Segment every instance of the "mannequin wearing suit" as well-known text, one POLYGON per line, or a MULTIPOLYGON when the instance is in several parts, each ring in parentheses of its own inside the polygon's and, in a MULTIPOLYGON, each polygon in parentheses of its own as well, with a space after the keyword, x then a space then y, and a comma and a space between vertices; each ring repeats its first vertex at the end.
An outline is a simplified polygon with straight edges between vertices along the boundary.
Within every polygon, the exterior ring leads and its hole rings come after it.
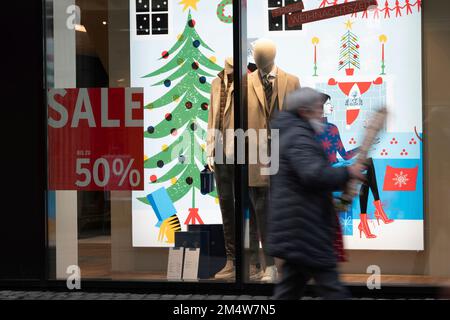
POLYGON ((225 67, 212 82, 208 122, 207 151, 207 160, 210 170, 214 172, 222 217, 224 232, 225 246, 227 258, 227 262, 225 267, 215 275, 215 279, 230 280, 235 277, 235 269, 234 265, 235 255, 235 243, 234 194, 234 164, 227 164, 226 158, 233 159, 234 147, 233 141, 226 137, 225 131, 234 128, 233 79, 233 58, 227 58, 225 62, 225 67))
MULTIPOLYGON (((233 58, 230 57, 225 60, 225 67, 212 82, 208 123, 207 148, 207 162, 210 170, 214 172, 222 217, 224 232, 225 246, 227 258, 227 262, 224 268, 215 275, 215 279, 228 280, 232 280, 235 276, 235 222, 234 199, 234 140, 232 135, 229 139, 226 134, 226 130, 234 130, 234 106, 233 93, 234 89, 233 80, 233 58)), ((262 278, 263 274, 256 264, 259 264, 257 249, 252 251, 251 263, 249 275, 251 280, 258 280, 262 278)), ((252 248, 257 248, 259 243, 258 237, 256 233, 256 224, 255 219, 251 219, 251 230, 255 230, 250 240, 252 248)))
MULTIPOLYGON (((248 130, 252 129, 257 131, 266 129, 270 131, 270 122, 273 116, 280 110, 284 109, 284 104, 286 96, 300 87, 299 78, 285 72, 275 64, 276 50, 275 44, 269 40, 258 40, 254 46, 254 59, 258 69, 248 76, 248 130)), ((258 162, 255 164, 249 163, 249 193, 251 205, 250 225, 251 239, 256 231, 261 242, 265 252, 266 228, 266 211, 268 194, 269 176, 265 175, 261 175, 261 168, 264 166, 258 162), (257 225, 257 230, 251 227, 257 225)), ((269 256, 265 255, 265 262, 266 268, 261 280, 267 282, 275 282, 277 277, 277 272, 273 258, 269 256)), ((264 148, 270 155, 270 132, 268 131, 267 137, 263 140, 258 141, 258 154, 260 148, 264 148)), ((257 251, 259 246, 252 249, 257 251)))

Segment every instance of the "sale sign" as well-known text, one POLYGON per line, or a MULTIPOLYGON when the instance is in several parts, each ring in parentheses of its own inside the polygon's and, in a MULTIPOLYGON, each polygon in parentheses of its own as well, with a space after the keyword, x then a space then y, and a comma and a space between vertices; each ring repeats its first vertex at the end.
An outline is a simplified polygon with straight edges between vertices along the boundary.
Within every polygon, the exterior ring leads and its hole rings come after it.
POLYGON ((47 93, 48 97, 48 160, 49 190, 143 190, 143 90, 139 88, 72 88, 70 89, 49 89, 47 93))

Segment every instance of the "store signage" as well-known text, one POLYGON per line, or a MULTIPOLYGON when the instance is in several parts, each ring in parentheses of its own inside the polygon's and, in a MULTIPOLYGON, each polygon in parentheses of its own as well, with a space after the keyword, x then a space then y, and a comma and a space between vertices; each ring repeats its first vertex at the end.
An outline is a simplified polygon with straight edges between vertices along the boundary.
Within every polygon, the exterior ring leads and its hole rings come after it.
POLYGON ((346 15, 368 10, 371 6, 377 6, 378 4, 376 0, 358 0, 355 1, 318 9, 301 12, 291 13, 287 18, 289 27, 293 27, 304 24, 312 22, 346 15))
POLYGON ((287 6, 272 10, 271 13, 273 18, 274 18, 287 14, 296 12, 301 11, 304 9, 304 5, 302 1, 298 1, 298 2, 287 6))
POLYGON ((48 158, 49 190, 143 190, 143 90, 139 88, 72 88, 70 89, 49 89, 47 93, 48 97, 48 158))

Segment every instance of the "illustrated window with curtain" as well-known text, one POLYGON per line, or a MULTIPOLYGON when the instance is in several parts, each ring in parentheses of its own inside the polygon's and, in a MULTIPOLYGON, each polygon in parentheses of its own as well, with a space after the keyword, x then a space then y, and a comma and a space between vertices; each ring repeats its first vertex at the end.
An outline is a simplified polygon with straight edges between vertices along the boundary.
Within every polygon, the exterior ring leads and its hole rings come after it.
POLYGON ((136 0, 136 36, 161 35, 165 35, 169 34, 169 6, 168 4, 169 0, 136 0))
POLYGON ((301 25, 293 27, 288 27, 287 20, 287 15, 283 15, 278 17, 272 17, 271 11, 272 11, 278 8, 297 3, 302 0, 268 0, 268 31, 280 31, 299 30, 303 30, 301 25))

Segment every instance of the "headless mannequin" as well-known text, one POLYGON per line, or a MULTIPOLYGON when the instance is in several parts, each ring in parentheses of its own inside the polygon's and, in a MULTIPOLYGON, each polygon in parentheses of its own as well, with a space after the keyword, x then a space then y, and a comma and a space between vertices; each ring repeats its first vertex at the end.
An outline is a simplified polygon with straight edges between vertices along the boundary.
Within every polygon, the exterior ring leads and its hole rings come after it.
MULTIPOLYGON (((261 240, 264 249, 265 245, 266 229, 266 221, 267 193, 268 187, 250 187, 249 190, 251 203, 250 226, 250 233, 252 254, 251 263, 257 263, 255 256, 258 257, 259 245, 259 240, 261 240)), ((261 78, 265 75, 269 75, 269 80, 272 84, 272 96, 267 98, 264 90, 264 95, 269 111, 271 107, 272 97, 277 97, 277 87, 275 84, 276 79, 274 78, 276 50, 276 44, 270 40, 260 39, 255 43, 253 53, 254 60, 258 69, 257 70, 261 78)), ((276 270, 274 267, 274 260, 272 257, 265 255, 266 272, 260 280, 272 282, 276 280, 276 270)), ((270 121, 268 113, 262 115, 266 124, 270 121)), ((265 129, 262 125, 257 129, 265 129)))
MULTIPOLYGON (((269 130, 265 141, 260 139, 257 146, 258 152, 266 153, 270 156, 271 137, 270 130, 270 122, 276 112, 283 109, 287 95, 296 90, 300 87, 299 79, 295 76, 284 71, 276 65, 275 60, 277 52, 276 45, 272 40, 260 39, 254 43, 253 50, 253 56, 258 70, 252 73, 248 77, 248 128, 257 131, 259 136, 260 130, 269 130)), ((251 204, 250 227, 250 240, 258 236, 261 241, 264 252, 267 252, 266 248, 267 224, 267 212, 269 193, 269 179, 270 177, 261 173, 263 167, 262 163, 250 164, 249 165, 249 193, 251 204), (252 225, 258 227, 253 229, 257 229, 257 235, 252 229, 252 225)), ((276 281, 277 275, 274 258, 265 254, 265 261, 266 268, 261 281, 272 282, 276 281)), ((250 245, 253 253, 255 252, 251 240, 250 245)), ((256 246, 257 253, 260 246, 256 246)))
POLYGON ((260 70, 266 74, 271 72, 275 65, 276 49, 275 43, 269 40, 261 39, 256 42, 254 46, 253 57, 254 55, 254 60, 259 71, 260 70))
POLYGON ((222 218, 227 262, 224 268, 214 276, 217 279, 230 280, 235 277, 235 268, 234 264, 235 256, 235 242, 234 177, 234 165, 219 161, 229 157, 230 145, 225 136, 226 131, 230 129, 234 129, 233 112, 233 58, 226 58, 224 70, 219 73, 217 78, 214 79, 211 86, 211 97, 208 122, 208 130, 219 130, 223 137, 218 139, 215 132, 212 137, 208 139, 207 162, 208 167, 214 173, 222 218))
POLYGON ((225 73, 228 74, 232 74, 233 72, 233 59, 232 57, 228 57, 227 59, 226 57, 225 64, 225 73))
MULTIPOLYGON (((263 89, 264 87, 264 77, 268 77, 266 81, 270 81, 272 89, 272 93, 270 97, 267 97, 264 89, 264 95, 266 99, 267 107, 268 109, 266 114, 262 115, 265 119, 267 125, 267 129, 269 128, 268 124, 270 121, 271 116, 274 109, 278 109, 277 97, 278 95, 278 87, 276 86, 277 68, 275 64, 275 60, 277 52, 275 43, 273 41, 266 39, 261 39, 255 42, 253 49, 253 54, 254 60, 258 69, 257 69, 263 83, 263 89)), ((257 129, 266 129, 266 127, 261 127, 257 129)))
MULTIPOLYGON (((233 59, 232 57, 228 57, 225 61, 225 68, 224 66, 225 75, 228 75, 233 74, 234 69, 233 68, 233 59)), ((207 156, 207 164, 210 170, 213 171, 214 171, 214 158, 213 156, 209 156, 208 158, 207 156)))

